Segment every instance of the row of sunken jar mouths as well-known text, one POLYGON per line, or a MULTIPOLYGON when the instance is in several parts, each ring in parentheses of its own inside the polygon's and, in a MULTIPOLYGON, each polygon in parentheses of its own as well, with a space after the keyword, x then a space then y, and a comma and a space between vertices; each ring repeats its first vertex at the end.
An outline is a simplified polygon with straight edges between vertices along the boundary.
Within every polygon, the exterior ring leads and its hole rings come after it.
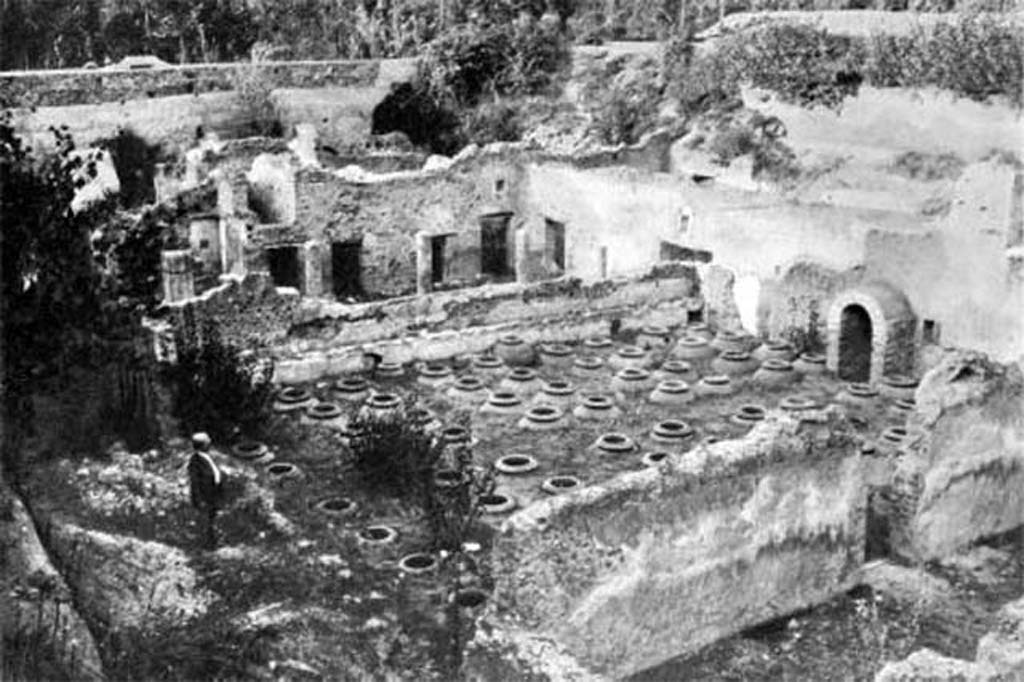
MULTIPOLYGON (((618 415, 612 396, 595 395, 579 396, 570 381, 554 380, 542 384, 532 401, 542 410, 547 405, 567 410, 575 406, 577 415, 583 418, 602 418, 618 415)), ((694 388, 682 380, 668 379, 656 383, 646 398, 653 404, 668 405, 681 405, 693 401, 697 396, 731 395, 734 391, 733 383, 727 375, 711 375, 703 378, 694 388)), ((516 414, 529 407, 524 404, 524 394, 529 392, 505 389, 488 391, 483 383, 474 377, 460 377, 459 382, 448 390, 448 395, 453 399, 484 403, 483 411, 498 414, 516 414)), ((620 372, 612 386, 620 399, 635 398, 647 392, 652 382, 650 374, 644 370, 627 369, 620 372)), ((390 393, 374 393, 363 400, 366 409, 383 413, 401 409, 403 402, 400 396, 390 393)), ((305 414, 312 419, 327 420, 342 417, 343 411, 339 404, 327 402, 306 402, 305 414)), ((856 384, 847 390, 856 392, 867 390, 874 396, 873 389, 865 389, 856 384)), ((425 421, 430 421, 430 416, 426 415, 425 421)), ((528 383, 533 386, 533 378, 528 383)))
MULTIPOLYGON (((617 374, 611 387, 620 399, 633 399, 645 394, 650 403, 664 405, 680 405, 688 403, 700 396, 732 395, 736 390, 730 375, 707 375, 693 386, 683 380, 667 379, 655 383, 649 371, 627 368, 617 374)), ((571 382, 560 380, 541 382, 532 371, 520 369, 521 377, 511 380, 509 386, 539 388, 532 401, 539 405, 549 405, 567 410, 575 406, 577 417, 597 419, 618 416, 611 396, 580 396, 571 382)), ((528 407, 523 404, 530 390, 504 389, 489 391, 481 380, 472 376, 463 376, 448 391, 449 397, 485 404, 483 411, 499 414, 517 414, 528 407)), ((290 399, 289 410, 293 406, 303 409, 307 417, 314 420, 331 420, 343 416, 342 406, 331 402, 319 402, 305 389, 293 390, 289 387, 281 391, 282 403, 290 399)), ((854 405, 872 405, 883 392, 869 384, 851 383, 837 396, 838 402, 854 405)), ((384 413, 400 409, 403 404, 401 397, 392 393, 373 393, 362 399, 366 410, 384 413)), ((766 361, 759 371, 780 376, 770 379, 772 383, 789 384, 793 371, 790 365, 782 361, 766 361)), ((893 402, 892 411, 905 415, 914 410, 913 398, 898 398, 893 402)), ((781 405, 785 409, 801 409, 795 405, 781 405)))
MULTIPOLYGON (((675 381, 686 381, 694 387, 694 395, 718 395, 730 393, 729 380, 750 375, 753 382, 769 386, 786 386, 798 380, 801 375, 825 372, 824 356, 805 353, 792 362, 781 358, 790 354, 790 347, 785 342, 766 342, 760 355, 738 350, 723 350, 710 363, 711 374, 698 380, 693 361, 667 358, 655 372, 629 363, 645 356, 648 351, 638 346, 621 347, 615 354, 628 362, 613 374, 611 389, 616 394, 633 396, 661 389, 654 401, 671 403, 684 400, 675 381)), ((539 393, 542 400, 566 406, 573 393, 571 383, 565 380, 542 381, 535 370, 525 367, 507 368, 497 386, 498 391, 509 391, 523 397, 531 393, 539 393)), ((420 369, 418 380, 428 385, 445 388, 453 399, 485 400, 489 391, 488 376, 465 375, 456 377, 452 367, 437 363, 426 363, 420 369)), ((397 409, 399 399, 392 394, 374 392, 366 378, 352 375, 338 380, 332 385, 332 397, 339 402, 366 402, 369 409, 397 409)), ((900 375, 884 376, 880 385, 854 384, 844 392, 844 397, 855 403, 881 395, 892 400, 912 401, 918 384, 916 379, 900 375)), ((285 386, 275 397, 275 411, 305 411, 311 419, 332 419, 338 415, 330 401, 319 402, 309 389, 299 386, 285 386)), ((588 378, 609 366, 605 360, 595 355, 573 357, 570 372, 588 378)), ((504 367, 504 363, 495 356, 478 356, 471 364, 482 372, 504 367)), ((545 354, 559 358, 569 357, 570 347, 563 344, 545 344, 545 354)), ((678 344, 707 344, 706 340, 698 337, 684 337, 678 344)), ((591 339, 588 345, 601 347, 605 340, 591 339)))
MULTIPOLYGON (((452 366, 434 362, 423 363, 419 368, 416 381, 427 386, 454 386, 466 390, 479 388, 479 384, 500 374, 503 387, 514 388, 529 387, 531 381, 539 381, 535 370, 525 367, 507 367, 497 356, 476 356, 468 365, 473 368, 473 374, 457 377, 452 366)), ((710 365, 713 373, 735 376, 759 372, 769 382, 784 375, 813 374, 825 371, 825 358, 819 355, 803 354, 793 363, 778 357, 763 357, 740 350, 725 350, 720 353, 716 351, 710 365)), ((613 369, 616 378, 634 379, 647 370, 647 351, 639 346, 626 346, 618 350, 612 359, 590 354, 581 355, 564 364, 564 368, 574 374, 587 377, 613 369)), ((335 398, 347 402, 360 402, 372 393, 369 381, 360 375, 338 379, 332 387, 335 398)), ((652 373, 655 379, 679 378, 693 381, 696 377, 693 361, 701 358, 701 353, 690 353, 691 359, 668 358, 652 373)), ((280 390, 275 401, 282 406, 298 405, 314 399, 311 392, 303 387, 289 386, 280 390)), ((894 377, 883 382, 884 389, 895 397, 911 397, 917 382, 903 377, 894 377)), ((708 345, 703 339, 687 337, 680 340, 680 347, 689 344, 708 345)), ((560 344, 551 344, 560 359, 570 348, 560 344)))

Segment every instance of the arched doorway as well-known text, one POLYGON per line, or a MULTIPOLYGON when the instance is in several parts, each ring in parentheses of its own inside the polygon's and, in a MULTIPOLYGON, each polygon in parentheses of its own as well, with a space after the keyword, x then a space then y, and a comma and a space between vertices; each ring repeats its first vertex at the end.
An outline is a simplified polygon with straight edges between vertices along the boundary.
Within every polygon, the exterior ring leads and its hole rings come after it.
POLYGON ((916 318, 905 296, 898 290, 884 282, 875 281, 864 283, 842 292, 830 303, 826 319, 827 347, 827 367, 843 380, 874 383, 880 381, 884 375, 912 373, 915 360, 915 340, 916 318))
POLYGON ((872 322, 868 312, 862 305, 852 304, 842 308, 840 327, 838 367, 838 375, 842 380, 858 382, 868 382, 871 377, 872 341, 872 322))

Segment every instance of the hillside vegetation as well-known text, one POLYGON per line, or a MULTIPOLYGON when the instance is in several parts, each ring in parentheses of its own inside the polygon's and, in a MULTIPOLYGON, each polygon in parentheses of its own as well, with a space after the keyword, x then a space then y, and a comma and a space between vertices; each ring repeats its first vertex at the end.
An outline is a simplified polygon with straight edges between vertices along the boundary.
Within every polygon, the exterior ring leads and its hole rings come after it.
POLYGON ((743 83, 776 92, 786 101, 806 106, 838 107, 846 97, 855 95, 860 85, 912 88, 937 87, 981 102, 993 96, 1004 96, 1020 108, 1024 83, 1024 28, 989 15, 967 14, 957 20, 928 27, 919 26, 907 35, 876 34, 866 39, 834 34, 813 25, 767 22, 724 38, 711 51, 694 58, 687 54, 669 65, 672 88, 688 111, 704 109, 735 96, 743 83))
POLYGON ((454 27, 484 18, 506 24, 523 11, 537 18, 547 11, 557 17, 560 27, 574 42, 590 44, 607 40, 660 40, 678 33, 683 23, 701 31, 729 14, 746 11, 871 9, 893 11, 939 12, 984 10, 1005 12, 1020 8, 1020 0, 818 0, 812 4, 802 0, 404 0, 349 2, 330 0, 278 0, 274 2, 245 2, 241 0, 129 0, 113 3, 108 0, 6 0, 0 4, 0 66, 1 70, 78 67, 90 62, 116 61, 129 54, 152 54, 172 63, 247 60, 253 52, 281 59, 330 59, 414 56, 427 44, 454 27))

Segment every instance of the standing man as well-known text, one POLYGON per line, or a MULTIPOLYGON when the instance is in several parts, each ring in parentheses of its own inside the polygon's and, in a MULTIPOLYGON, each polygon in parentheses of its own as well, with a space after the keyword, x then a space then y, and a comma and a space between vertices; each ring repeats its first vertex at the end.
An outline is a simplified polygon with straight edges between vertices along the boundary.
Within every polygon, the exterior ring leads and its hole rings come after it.
POLYGON ((214 549, 216 545, 215 524, 216 515, 221 505, 223 496, 223 475, 209 453, 211 442, 210 438, 204 431, 192 435, 193 452, 188 463, 188 473, 192 506, 204 513, 204 535, 209 549, 214 549))

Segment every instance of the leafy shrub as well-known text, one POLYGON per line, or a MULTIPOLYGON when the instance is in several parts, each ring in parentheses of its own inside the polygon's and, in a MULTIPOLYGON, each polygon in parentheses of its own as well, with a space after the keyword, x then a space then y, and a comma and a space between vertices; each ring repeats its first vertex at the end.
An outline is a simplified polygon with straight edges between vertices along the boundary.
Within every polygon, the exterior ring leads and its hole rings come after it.
POLYGON ((787 145, 778 140, 762 138, 761 142, 756 147, 753 152, 752 177, 759 179, 765 179, 784 186, 788 185, 801 176, 802 169, 792 149, 787 145))
POLYGON ((824 353, 825 345, 822 333, 822 326, 820 316, 817 310, 812 308, 809 313, 806 325, 802 327, 794 326, 787 328, 782 335, 798 353, 824 353))
POLYGON ((602 71, 591 75, 583 91, 584 103, 592 119, 592 129, 604 144, 635 144, 644 133, 652 129, 656 123, 658 110, 664 91, 663 83, 657 63, 647 61, 631 66, 626 59, 613 59, 608 62, 602 71))
POLYGON ((419 506, 423 512, 431 537, 432 549, 459 552, 480 515, 479 497, 493 490, 493 476, 489 471, 482 472, 473 466, 471 450, 467 447, 454 445, 450 452, 441 441, 418 425, 403 411, 387 416, 358 415, 351 423, 352 434, 349 447, 353 457, 354 468, 368 492, 402 498, 419 506), (457 474, 455 482, 446 486, 438 486, 434 478, 443 463, 457 474))
POLYGON ((285 131, 276 102, 274 101, 272 82, 264 76, 261 70, 254 64, 241 65, 233 72, 232 85, 237 104, 245 117, 251 134, 269 137, 282 137, 285 131))
POLYGON ((460 552, 478 521, 481 513, 479 499, 484 495, 490 494, 494 488, 494 475, 491 469, 481 470, 473 466, 471 448, 460 446, 455 449, 451 457, 451 468, 456 474, 458 482, 449 487, 432 486, 430 493, 425 498, 424 510, 428 527, 431 533, 433 549, 437 551, 460 552))
POLYGON ((955 154, 945 153, 934 155, 924 154, 913 150, 899 155, 894 161, 890 168, 891 172, 904 175, 913 179, 922 179, 928 181, 944 179, 956 179, 962 174, 965 164, 963 160, 955 154))
POLYGON ((233 435, 236 429, 251 433, 258 432, 265 424, 273 393, 273 364, 256 356, 252 351, 244 351, 224 340, 215 322, 205 318, 193 333, 179 332, 176 337, 177 362, 167 369, 173 392, 173 410, 185 432, 206 431, 216 439, 227 439, 233 435))
POLYGON ((545 92, 555 85, 570 60, 569 45, 555 21, 537 21, 528 13, 513 21, 498 22, 490 14, 453 28, 427 46, 414 82, 397 86, 374 111, 372 131, 376 134, 398 131, 405 133, 414 144, 428 147, 433 153, 452 155, 469 142, 484 144, 495 141, 516 141, 522 137, 519 109, 505 98, 545 92))
POLYGON ((523 130, 521 119, 521 112, 518 106, 508 100, 500 99, 493 102, 485 102, 466 113, 462 125, 463 133, 467 142, 483 145, 492 142, 511 142, 518 141, 522 138, 523 130))
POLYGON ((386 416, 358 415, 349 425, 354 434, 349 440, 355 469, 366 489, 370 492, 408 499, 422 504, 425 498, 433 487, 433 476, 444 449, 443 445, 416 423, 403 410, 386 416))
POLYGON ((729 125, 715 134, 711 139, 708 146, 709 151, 713 154, 716 162, 722 165, 727 165, 734 159, 752 152, 757 148, 757 141, 754 131, 745 125, 729 125))
POLYGON ((161 250, 187 248, 183 222, 193 213, 210 210, 216 203, 216 189, 211 183, 182 193, 167 202, 148 206, 139 213, 120 212, 112 217, 93 238, 92 244, 97 263, 106 271, 106 294, 130 307, 141 306, 150 310, 159 302, 161 278, 160 263, 161 250))
POLYGON ((551 86, 570 61, 568 42, 554 22, 538 21, 526 15, 510 23, 471 23, 456 27, 429 45, 422 63, 421 74, 434 98, 441 102, 450 102, 460 107, 474 106, 488 95, 515 95, 539 93, 551 86))
POLYGON ((838 108, 846 97, 855 95, 863 82, 880 87, 938 87, 981 102, 994 95, 1006 95, 1017 107, 1024 105, 1024 29, 990 16, 968 15, 930 29, 920 27, 907 36, 878 35, 866 40, 831 34, 819 27, 767 22, 723 39, 714 51, 689 60, 684 53, 670 67, 671 90, 687 111, 697 113, 719 107, 735 98, 742 82, 777 93, 782 100, 808 107, 820 106, 838 108))
POLYGON ((156 164, 164 155, 160 144, 151 145, 131 129, 121 128, 116 136, 98 141, 97 146, 104 148, 109 152, 120 182, 120 202, 123 207, 129 208, 152 202, 155 198, 154 177, 156 164))
POLYGON ((429 84, 421 77, 414 82, 398 84, 372 112, 372 133, 379 135, 398 131, 405 134, 414 145, 428 148, 432 153, 450 155, 456 153, 464 144, 459 114, 450 106, 438 101, 430 91, 429 84))
POLYGON ((939 24, 930 30, 919 27, 908 36, 875 35, 870 39, 865 69, 868 80, 876 86, 910 87, 935 86, 981 102, 994 95, 1005 95, 1018 107, 1024 104, 1024 29, 990 15, 966 15, 957 21, 939 24))

